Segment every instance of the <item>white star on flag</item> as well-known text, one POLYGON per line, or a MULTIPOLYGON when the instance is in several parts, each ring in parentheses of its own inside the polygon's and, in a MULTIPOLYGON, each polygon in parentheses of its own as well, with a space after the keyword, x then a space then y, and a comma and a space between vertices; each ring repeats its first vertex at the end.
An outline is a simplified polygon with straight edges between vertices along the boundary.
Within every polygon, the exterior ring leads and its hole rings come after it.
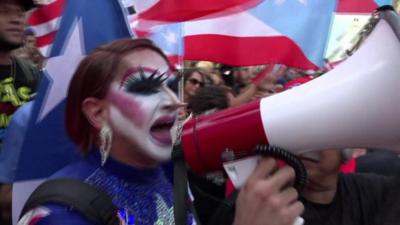
POLYGON ((37 123, 39 122, 65 98, 69 82, 76 68, 84 55, 84 49, 82 37, 81 32, 81 19, 72 25, 70 31, 70 36, 65 45, 64 46, 64 54, 56 57, 49 58, 46 67, 46 73, 50 81, 49 87, 46 94, 46 98, 42 107, 39 114, 38 118, 37 123))

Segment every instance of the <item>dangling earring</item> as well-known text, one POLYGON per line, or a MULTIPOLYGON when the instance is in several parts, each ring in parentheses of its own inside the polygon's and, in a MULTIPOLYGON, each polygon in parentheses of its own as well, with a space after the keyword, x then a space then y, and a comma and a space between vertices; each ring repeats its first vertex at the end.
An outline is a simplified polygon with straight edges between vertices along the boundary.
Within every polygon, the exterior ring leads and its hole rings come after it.
POLYGON ((112 141, 112 131, 110 127, 106 124, 104 124, 101 129, 100 132, 101 146, 100 144, 101 162, 101 166, 103 166, 106 162, 110 152, 112 141))

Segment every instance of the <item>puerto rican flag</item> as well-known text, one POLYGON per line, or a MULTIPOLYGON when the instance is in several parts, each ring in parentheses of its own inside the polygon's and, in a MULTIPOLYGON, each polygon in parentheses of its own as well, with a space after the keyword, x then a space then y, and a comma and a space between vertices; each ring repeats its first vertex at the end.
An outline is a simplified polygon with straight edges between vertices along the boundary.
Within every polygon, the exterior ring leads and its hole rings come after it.
POLYGON ((52 0, 47 4, 40 7, 32 11, 31 15, 28 20, 28 23, 31 29, 35 32, 36 38, 36 42, 37 46, 43 55, 47 57, 49 54, 49 50, 53 42, 58 29, 59 24, 64 8, 65 0, 52 0))
MULTIPOLYGON (((156 20, 159 22, 170 22, 185 21, 217 13, 223 14, 242 11, 246 9, 255 6, 263 0, 220 0, 216 1, 212 0, 203 0, 201 1, 195 0, 123 0, 121 1, 124 6, 129 19, 132 21, 137 19, 150 21, 151 20, 156 20)), ((28 23, 35 32, 37 37, 37 45, 44 56, 48 56, 53 40, 58 29, 58 25, 64 9, 65 0, 50 0, 44 5, 33 11, 28 21, 28 23)))
POLYGON ((201 60, 205 59, 231 65, 284 64, 291 67, 307 69, 316 69, 323 65, 323 55, 331 21, 331 17, 336 5, 336 1, 330 0, 321 1, 317 0, 275 0, 271 1, 264 1, 253 9, 222 17, 184 23, 185 59, 194 60, 201 60))
MULTIPOLYGON (((316 69, 323 66, 328 34, 336 14, 351 13, 370 13, 378 6, 390 3, 390 0, 338 0, 319 1, 315 0, 271 0, 257 1, 253 0, 221 1, 213 5, 206 5, 204 1, 179 1, 184 4, 172 4, 175 0, 153 0, 143 1, 123 0, 129 23, 137 36, 150 38, 163 48, 174 64, 186 60, 207 60, 227 64, 240 66, 266 64, 285 64, 292 67, 307 69, 316 69), (193 18, 197 20, 186 22, 165 24, 165 21, 186 21, 193 18), (150 19, 164 20, 164 25, 154 24, 150 19), (198 14, 193 11, 193 6, 198 6, 198 14), (208 16, 209 12, 218 12, 208 16), (185 11, 184 13, 170 13, 185 11), (226 7, 224 11, 222 6, 226 7)), ((38 44, 43 54, 47 56, 57 29, 57 25, 63 9, 64 0, 53 0, 51 3, 36 11, 32 15, 30 23, 38 36, 38 44)))
MULTIPOLYGON (((181 56, 181 60, 206 60, 233 65, 252 65, 281 63, 293 67, 308 69, 316 69, 323 65, 322 55, 325 49, 326 40, 331 20, 332 13, 335 9, 336 1, 332 0, 327 1, 307 0, 277 0, 269 1, 265 0, 253 8, 247 7, 245 11, 241 10, 233 11, 228 9, 229 14, 220 12, 188 22, 154 26, 147 30, 148 26, 143 27, 143 17, 139 17, 147 7, 140 6, 140 1, 123 1, 128 14, 128 20, 133 30, 140 36, 144 33, 155 34, 148 37, 154 40, 163 48, 174 43, 174 50, 166 53, 177 61, 181 56), (166 30, 168 35, 162 35, 165 40, 161 42, 159 37, 166 30), (175 27, 173 28, 160 28, 163 26, 175 27)), ((57 12, 62 12, 64 0, 57 0, 45 6, 56 10, 50 16, 40 18, 54 18, 39 25, 33 25, 38 23, 31 23, 35 31, 39 31, 38 45, 46 56, 52 43, 51 39, 57 29, 57 12)), ((49 10, 44 8, 32 15, 36 15, 49 10)), ((193 17, 188 16, 179 18, 185 20, 193 17)), ((246 4, 253 6, 255 2, 251 0, 251 4, 246 4)))
MULTIPOLYGON (((256 6, 243 11, 236 12, 225 15, 220 14, 201 18, 173 25, 180 26, 181 35, 184 48, 183 59, 188 60, 206 60, 226 64, 240 66, 267 64, 283 64, 293 67, 307 69, 317 69, 323 65, 323 55, 332 17, 336 4, 335 0, 324 1, 310 0, 265 0, 256 6)), ((130 22, 134 31, 139 34, 149 28, 148 33, 157 34, 153 30, 164 25, 152 26, 141 18, 131 16, 130 22)))
POLYGON ((116 39, 133 37, 127 21, 124 8, 120 1, 100 0, 74 0, 62 1, 56 0, 47 7, 52 7, 59 2, 63 2, 62 10, 63 16, 57 18, 58 29, 52 42, 52 47, 48 49, 48 60, 35 102, 20 155, 14 182, 13 193, 13 223, 17 221, 20 209, 32 190, 46 178, 65 165, 78 158, 79 154, 76 146, 72 144, 66 134, 64 123, 64 116, 65 98, 70 78, 81 59, 93 49, 98 46, 116 39))

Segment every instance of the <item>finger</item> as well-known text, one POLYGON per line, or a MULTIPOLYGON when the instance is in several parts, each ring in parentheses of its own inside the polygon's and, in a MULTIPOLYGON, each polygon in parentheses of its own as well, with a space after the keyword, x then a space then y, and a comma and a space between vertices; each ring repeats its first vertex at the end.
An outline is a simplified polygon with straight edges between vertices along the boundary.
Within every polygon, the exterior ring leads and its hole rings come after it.
POLYGON ((280 189, 284 186, 293 181, 295 177, 295 172, 293 168, 286 166, 280 169, 269 178, 269 182, 274 183, 276 187, 279 187, 280 189))
POLYGON ((286 209, 286 213, 285 213, 288 218, 293 218, 293 221, 302 214, 304 210, 304 206, 300 201, 296 201, 288 207, 286 209))
POLYGON ((273 158, 265 157, 261 157, 259 161, 258 160, 258 164, 253 172, 249 177, 248 179, 251 180, 256 180, 263 179, 272 172, 275 166, 275 161, 273 158))
POLYGON ((291 187, 285 189, 277 196, 279 197, 281 202, 283 205, 287 205, 291 204, 296 201, 297 201, 298 197, 298 193, 295 188, 291 187))

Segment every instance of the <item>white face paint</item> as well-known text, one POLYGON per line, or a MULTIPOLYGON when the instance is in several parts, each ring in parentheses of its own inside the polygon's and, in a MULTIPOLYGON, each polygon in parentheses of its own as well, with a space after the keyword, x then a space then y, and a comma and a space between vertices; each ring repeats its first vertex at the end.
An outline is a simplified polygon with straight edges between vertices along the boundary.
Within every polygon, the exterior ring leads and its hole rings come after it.
MULTIPOLYGON (((127 69, 123 70, 125 75, 120 80, 113 83, 107 97, 110 102, 110 110, 109 123, 114 132, 115 140, 121 140, 119 145, 129 149, 134 154, 140 154, 139 158, 143 158, 158 162, 169 160, 172 149, 172 142, 170 130, 176 118, 177 110, 175 106, 179 101, 177 97, 166 85, 166 81, 161 82, 157 82, 149 78, 152 73, 158 73, 155 77, 159 77, 163 73, 169 71, 168 63, 157 53, 148 49, 135 52, 124 57, 124 62, 127 69), (143 69, 145 76, 141 78, 140 69, 143 69)), ((168 75, 162 75, 163 78, 168 75)))

